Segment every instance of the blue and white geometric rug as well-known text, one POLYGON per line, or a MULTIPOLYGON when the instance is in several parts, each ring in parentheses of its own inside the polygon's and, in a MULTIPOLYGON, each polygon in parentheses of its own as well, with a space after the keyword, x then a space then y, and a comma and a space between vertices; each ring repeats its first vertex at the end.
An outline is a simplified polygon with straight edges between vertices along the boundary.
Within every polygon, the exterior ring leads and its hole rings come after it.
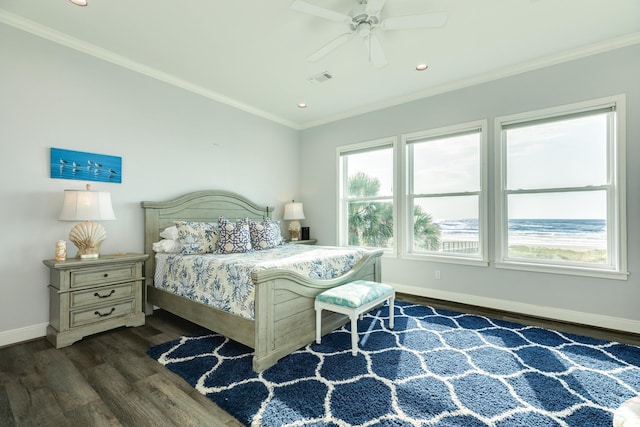
POLYGON ((274 366, 257 375, 251 368, 252 349, 207 331, 197 336, 185 337, 149 348, 148 354, 178 375, 244 424, 255 426, 467 426, 565 426, 588 427, 611 426, 615 409, 626 400, 640 393, 640 348, 482 317, 401 302, 397 302, 395 309, 395 329, 388 330, 388 306, 376 309, 358 323, 361 350, 355 358, 351 353, 349 325, 323 337, 321 345, 313 343, 284 358, 274 366))

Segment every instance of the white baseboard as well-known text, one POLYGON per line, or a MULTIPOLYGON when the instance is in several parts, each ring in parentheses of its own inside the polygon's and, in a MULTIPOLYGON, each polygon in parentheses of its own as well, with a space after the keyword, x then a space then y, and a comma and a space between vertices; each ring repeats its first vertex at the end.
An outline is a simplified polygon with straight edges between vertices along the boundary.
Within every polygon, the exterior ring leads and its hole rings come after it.
MULTIPOLYGON (((397 292, 460 303, 495 309, 562 321, 640 334, 640 321, 562 309, 534 305, 504 300, 471 295, 387 282, 395 288, 397 292)), ((12 330, 0 332, 0 347, 46 336, 46 330, 48 322, 12 330)))
POLYGON ((17 329, 0 332, 0 347, 5 346, 46 336, 46 329, 49 323, 42 323, 35 325, 29 326, 17 329))
POLYGON ((394 283, 389 283, 399 292, 419 296, 478 306, 556 320, 597 327, 640 334, 640 321, 569 310, 510 301, 445 291, 427 288, 410 286, 394 283))

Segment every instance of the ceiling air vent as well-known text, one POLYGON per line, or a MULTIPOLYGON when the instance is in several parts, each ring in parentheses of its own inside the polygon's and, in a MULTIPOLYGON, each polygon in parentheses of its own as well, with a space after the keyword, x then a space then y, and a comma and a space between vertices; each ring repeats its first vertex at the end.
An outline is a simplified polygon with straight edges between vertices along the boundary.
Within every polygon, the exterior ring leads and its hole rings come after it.
POLYGON ((311 83, 318 84, 328 81, 328 80, 333 78, 333 76, 327 71, 323 71, 325 72, 320 73, 309 78, 308 79, 311 83))

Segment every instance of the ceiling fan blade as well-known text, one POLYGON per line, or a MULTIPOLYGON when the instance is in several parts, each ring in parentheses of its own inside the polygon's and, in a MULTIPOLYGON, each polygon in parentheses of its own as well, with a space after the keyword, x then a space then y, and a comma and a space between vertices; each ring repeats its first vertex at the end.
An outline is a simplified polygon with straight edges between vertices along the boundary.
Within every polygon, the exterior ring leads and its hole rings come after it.
POLYGON ((369 34, 369 36, 364 39, 364 42, 368 52, 369 61, 373 64, 375 68, 381 68, 388 64, 383 48, 379 40, 375 34, 369 34))
POLYGON ((348 15, 339 13, 332 10, 326 9, 307 2, 302 0, 294 0, 290 6, 291 9, 296 11, 312 15, 326 19, 338 22, 352 21, 348 15))
POLYGON ((445 11, 425 14, 390 17, 382 21, 380 27, 385 30, 415 29, 424 28, 435 28, 443 26, 446 23, 448 14, 445 11))
POLYGON ((367 0, 365 11, 367 14, 372 15, 378 16, 380 12, 383 8, 386 2, 386 0, 367 0))
POLYGON ((352 32, 343 34, 317 50, 307 57, 308 61, 314 62, 322 58, 335 49, 349 41, 355 36, 355 32, 352 32))

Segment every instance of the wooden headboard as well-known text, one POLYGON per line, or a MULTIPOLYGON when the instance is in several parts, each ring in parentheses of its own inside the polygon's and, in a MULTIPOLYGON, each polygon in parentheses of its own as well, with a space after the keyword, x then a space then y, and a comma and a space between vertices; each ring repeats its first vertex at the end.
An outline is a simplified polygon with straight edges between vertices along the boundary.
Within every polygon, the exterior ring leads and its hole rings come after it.
POLYGON ((142 201, 141 205, 144 210, 145 230, 144 249, 149 258, 145 264, 145 277, 147 286, 153 284, 155 265, 155 254, 152 248, 152 244, 160 240, 160 232, 178 221, 217 222, 220 216, 233 220, 247 218, 258 220, 270 218, 274 208, 267 206, 260 206, 233 192, 217 190, 203 190, 189 193, 167 201, 142 201))

